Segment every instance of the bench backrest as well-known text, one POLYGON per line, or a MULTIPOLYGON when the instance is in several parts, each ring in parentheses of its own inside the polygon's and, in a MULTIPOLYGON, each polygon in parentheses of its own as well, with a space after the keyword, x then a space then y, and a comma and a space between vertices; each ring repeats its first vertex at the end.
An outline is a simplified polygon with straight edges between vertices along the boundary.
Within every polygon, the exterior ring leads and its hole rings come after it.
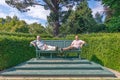
POLYGON ((61 48, 67 47, 71 45, 72 41, 73 40, 43 40, 47 45, 56 46, 60 47, 61 48))

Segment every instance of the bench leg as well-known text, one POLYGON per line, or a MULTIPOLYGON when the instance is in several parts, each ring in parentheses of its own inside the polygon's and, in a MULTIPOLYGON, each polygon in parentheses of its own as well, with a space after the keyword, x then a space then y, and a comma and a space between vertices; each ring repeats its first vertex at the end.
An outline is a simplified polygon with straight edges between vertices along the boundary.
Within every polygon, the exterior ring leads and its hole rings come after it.
POLYGON ((52 53, 50 53, 50 58, 52 58, 52 53))
POLYGON ((38 61, 39 57, 39 52, 36 51, 36 58, 38 61))
POLYGON ((64 53, 64 58, 66 58, 66 53, 64 53))
POLYGON ((39 51, 39 53, 39 60, 40 58, 41 56, 39 51))
POLYGON ((80 54, 79 52, 78 54, 78 58, 81 59, 80 54))

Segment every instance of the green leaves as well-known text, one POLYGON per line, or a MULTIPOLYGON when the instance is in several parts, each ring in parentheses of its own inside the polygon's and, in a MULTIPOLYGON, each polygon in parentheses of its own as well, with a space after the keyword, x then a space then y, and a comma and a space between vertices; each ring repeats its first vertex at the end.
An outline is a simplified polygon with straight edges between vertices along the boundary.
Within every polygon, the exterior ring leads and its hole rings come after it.
POLYGON ((114 12, 113 16, 114 15, 115 16, 119 16, 120 14, 120 9, 119 4, 120 6, 120 1, 118 0, 102 0, 102 1, 104 5, 109 6, 109 8, 111 8, 114 12))
POLYGON ((120 32, 120 16, 118 17, 113 17, 109 19, 106 23, 108 33, 109 32, 120 32))
POLYGON ((17 65, 17 64, 27 60, 35 56, 34 51, 33 49, 29 47, 29 42, 32 40, 31 37, 26 37, 28 38, 24 37, 12 36, 3 35, 0 35, 0 46, 1 44, 0 49, 0 63, 3 63, 1 64, 0 65, 0 70, 13 66, 17 65), (28 55, 30 56, 27 56, 28 55))
POLYGON ((84 39, 82 40, 85 40, 89 46, 83 47, 82 52, 82 54, 81 55, 88 59, 98 63, 100 63, 100 64, 113 69, 120 71, 120 69, 117 67, 120 66, 120 53, 119 55, 120 51, 120 44, 119 46, 120 40, 120 33, 100 33, 96 34, 92 33, 94 34, 90 34, 86 35, 80 37, 84 39))
POLYGON ((120 8, 119 4, 120 6, 120 1, 118 0, 102 0, 103 3, 106 7, 107 5, 106 11, 105 11, 107 14, 105 25, 107 26, 107 31, 110 32, 120 32, 120 8))
MULTIPOLYGON (((81 40, 85 40, 88 45, 83 47, 82 50, 81 56, 83 59, 83 57, 93 61, 110 68, 120 71, 120 52, 120 44, 119 46, 120 40, 120 33, 96 33, 98 34, 93 33, 91 34, 78 34, 81 40)), ((7 33, 3 32, 5 33, 0 33, 0 70, 6 69, 6 68, 14 66, 20 63, 30 59, 34 57, 35 57, 35 49, 33 47, 29 47, 29 42, 33 40, 34 40, 36 35, 25 34, 21 33, 7 33)), ((70 35, 65 36, 67 37, 61 38, 57 38, 59 37, 53 38, 52 36, 45 34, 40 34, 41 38, 45 40, 73 40, 75 35, 74 34, 70 35)), ((72 56, 74 55, 69 55, 72 56)))
POLYGON ((67 32, 69 34, 70 33, 75 34, 82 33, 86 33, 95 32, 93 30, 95 29, 93 28, 97 26, 97 24, 92 16, 92 12, 90 8, 89 9, 88 4, 86 0, 84 1, 83 1, 78 5, 77 6, 74 12, 73 10, 72 10, 68 18, 64 24, 62 24, 62 27, 65 27, 60 31, 67 32))
POLYGON ((26 33, 37 34, 46 33, 45 29, 41 24, 35 23, 31 24, 27 24, 24 20, 20 20, 16 17, 18 16, 13 16, 13 18, 12 18, 8 16, 7 15, 6 19, 0 18, 0 31, 13 32, 17 32, 26 33))

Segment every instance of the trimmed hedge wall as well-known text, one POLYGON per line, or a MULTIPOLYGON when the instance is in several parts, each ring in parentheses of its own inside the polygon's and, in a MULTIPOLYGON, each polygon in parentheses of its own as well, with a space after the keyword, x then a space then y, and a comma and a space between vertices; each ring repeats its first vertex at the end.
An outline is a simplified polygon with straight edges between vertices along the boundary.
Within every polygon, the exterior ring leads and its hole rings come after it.
POLYGON ((30 38, 22 37, 8 36, 10 37, 6 36, 0 36, 0 70, 2 70, 9 67, 17 65, 17 64, 25 61, 35 56, 34 51, 34 49, 29 47, 29 43, 32 39, 30 38))
MULTIPOLYGON (((87 34, 79 35, 80 39, 85 40, 87 43, 87 45, 82 48, 82 52, 81 56, 95 62, 107 67, 111 68, 115 70, 120 71, 120 33, 96 33, 98 34, 92 33, 94 34, 87 34)), ((69 39, 74 39, 74 35, 70 35, 65 38, 69 39)))
POLYGON ((83 54, 82 54, 84 57, 97 63, 99 63, 104 66, 111 68, 115 70, 120 71, 120 33, 115 33, 111 34, 107 34, 97 35, 93 37, 90 37, 86 38, 86 40, 88 44, 89 45, 84 48, 83 49, 83 54))
MULTIPOLYGON (((23 37, 36 37, 37 34, 33 34, 23 33, 17 33, 13 32, 15 33, 7 32, 0 32, 0 35, 8 36, 12 36, 23 37)), ((54 37, 48 34, 43 34, 45 33, 41 34, 41 37, 43 37, 46 38, 44 37, 50 38, 54 37)))
MULTIPOLYGON (((88 43, 87 44, 86 46, 82 48, 82 52, 81 56, 95 62, 107 67, 111 68, 115 70, 120 71, 120 33, 100 33, 94 34, 95 33, 91 34, 79 34, 80 39, 84 40, 88 43)), ((29 42, 33 40, 34 40, 36 35, 31 36, 27 37, 29 36, 25 36, 29 34, 24 34, 21 36, 18 34, 10 35, 11 33, 3 35, 1 32, 0 37, 0 70, 2 70, 16 65, 20 63, 30 59, 34 57, 35 57, 35 48, 33 47, 29 47, 29 42)), ((67 38, 53 38, 49 36, 47 38, 45 34, 41 36, 43 39, 48 40, 52 39, 53 40, 58 39, 69 40, 73 40, 75 35, 69 35, 65 37, 67 38)))
MULTIPOLYGON (((36 37, 36 35, 32 35, 20 33, 8 33, 2 32, 4 33, 0 33, 0 71, 5 69, 16 65, 32 58, 36 56, 35 53, 35 49, 34 47, 30 47, 30 41, 34 40, 36 37)), ((55 39, 59 39, 57 38, 52 38, 52 36, 44 34, 41 34, 41 37, 46 40, 55 39)))

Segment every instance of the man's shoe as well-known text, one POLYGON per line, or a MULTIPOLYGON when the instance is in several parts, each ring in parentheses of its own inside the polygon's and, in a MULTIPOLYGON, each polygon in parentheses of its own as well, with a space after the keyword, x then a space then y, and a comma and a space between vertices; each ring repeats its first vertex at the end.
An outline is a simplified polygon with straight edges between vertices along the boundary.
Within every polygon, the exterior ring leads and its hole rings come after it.
POLYGON ((58 51, 58 47, 56 47, 55 50, 58 51))
POLYGON ((59 48, 59 51, 62 52, 63 52, 63 48, 59 48))

